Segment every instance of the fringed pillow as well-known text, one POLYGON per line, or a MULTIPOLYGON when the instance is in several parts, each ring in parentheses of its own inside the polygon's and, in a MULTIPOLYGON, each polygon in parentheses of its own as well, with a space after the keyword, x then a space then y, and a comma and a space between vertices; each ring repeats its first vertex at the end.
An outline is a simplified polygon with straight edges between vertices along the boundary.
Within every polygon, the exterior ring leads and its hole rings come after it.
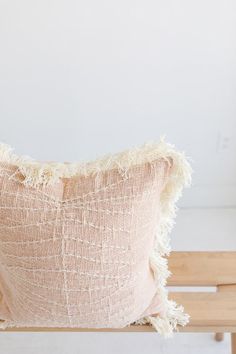
POLYGON ((93 328, 120 328, 132 324, 151 323, 159 333, 168 335, 179 325, 186 325, 189 316, 184 314, 182 307, 169 300, 165 284, 169 274, 166 256, 170 252, 168 234, 172 227, 175 214, 175 203, 181 194, 182 188, 190 182, 191 169, 183 154, 175 151, 173 147, 162 140, 160 143, 150 143, 143 146, 95 161, 83 164, 65 163, 42 163, 28 158, 16 156, 8 145, 1 144, 0 149, 0 311, 1 327, 70 327, 93 328))

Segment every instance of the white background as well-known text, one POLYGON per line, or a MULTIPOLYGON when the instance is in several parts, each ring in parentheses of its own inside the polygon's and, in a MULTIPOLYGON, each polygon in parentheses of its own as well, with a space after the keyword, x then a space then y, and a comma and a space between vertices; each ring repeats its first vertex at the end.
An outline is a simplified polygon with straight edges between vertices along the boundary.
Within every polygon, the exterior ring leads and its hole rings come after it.
POLYGON ((201 0, 197 1, 181 0, 122 0, 118 1, 104 0, 55 0, 32 1, 28 0, 0 0, 0 121, 1 125, 0 139, 14 146, 19 153, 29 154, 35 158, 46 160, 86 160, 108 152, 113 152, 152 140, 157 140, 161 134, 166 134, 167 139, 192 157, 194 170, 194 186, 182 202, 186 206, 231 206, 236 204, 236 64, 236 2, 232 0, 201 0))
MULTIPOLYGON (((15 147, 17 153, 26 154, 41 160, 80 161, 94 158, 109 152, 114 152, 152 140, 158 140, 160 135, 166 134, 166 139, 191 156, 194 170, 193 187, 186 192, 180 204, 182 208, 178 227, 173 234, 173 245, 175 249, 192 249, 235 248, 236 162, 236 2, 232 0, 149 0, 145 1, 137 0, 66 0, 0 0, 0 140, 15 147)), ((127 344, 127 353, 132 351, 131 346, 142 342, 135 335, 118 337, 127 344)), ((110 341, 115 337, 103 335, 107 350, 114 350, 110 341)), ((48 337, 41 353, 47 353, 54 337, 48 337)), ((1 334, 0 340, 6 340, 5 354, 13 353, 7 343, 7 335, 1 334)), ((80 350, 90 354, 92 347, 85 343, 80 350)), ((155 338, 150 336, 154 354, 157 350, 155 338)), ((82 337, 78 334, 70 349, 76 351, 76 341, 82 337)), ((20 334, 15 339, 16 347, 20 345, 20 334)), ((94 351, 99 343, 93 335, 94 351)), ((41 345, 35 340, 35 347, 41 345)))

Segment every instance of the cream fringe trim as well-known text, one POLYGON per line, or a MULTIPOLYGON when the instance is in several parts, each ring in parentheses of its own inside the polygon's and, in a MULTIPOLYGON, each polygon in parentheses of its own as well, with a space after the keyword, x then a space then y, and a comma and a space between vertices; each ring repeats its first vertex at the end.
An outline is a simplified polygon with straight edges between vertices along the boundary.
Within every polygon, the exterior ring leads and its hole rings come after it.
POLYGON ((174 331, 178 331, 178 325, 185 326, 189 321, 189 315, 184 313, 184 309, 182 305, 177 305, 176 302, 167 299, 168 295, 167 290, 162 294, 166 307, 166 311, 165 316, 148 316, 134 323, 138 325, 147 324, 151 324, 156 330, 160 334, 167 338, 172 336, 174 331))
POLYGON ((168 299, 168 292, 166 288, 167 279, 171 274, 168 268, 168 261, 166 257, 171 252, 169 234, 174 225, 177 210, 176 203, 182 194, 183 187, 188 187, 191 183, 191 179, 192 169, 185 156, 185 154, 175 151, 173 146, 167 144, 166 147, 161 155, 167 157, 171 157, 173 162, 170 175, 166 186, 161 195, 161 210, 160 221, 156 233, 155 244, 154 249, 150 257, 150 264, 155 276, 157 288, 157 292, 162 300, 165 309, 164 314, 156 316, 148 316, 137 321, 136 324, 150 323, 158 332, 166 337, 172 336, 173 331, 178 330, 178 325, 185 326, 189 321, 189 315, 184 313, 184 308, 178 305, 173 301, 168 299))
MULTIPOLYGON (((12 147, 4 143, 0 144, 0 161, 17 166, 19 170, 25 178, 24 183, 33 187, 57 183, 59 178, 68 178, 76 176, 95 174, 116 168, 125 175, 128 170, 133 166, 163 158, 169 161, 169 157, 173 157, 177 158, 177 154, 171 145, 166 143, 162 137, 159 143, 153 142, 147 143, 140 147, 136 147, 116 154, 110 154, 91 162, 79 163, 43 162, 37 161, 28 156, 20 156, 15 154, 12 147)), ((178 159, 181 159, 181 154, 179 154, 178 159)))
POLYGON ((0 329, 4 330, 9 327, 11 326, 11 322, 7 320, 0 320, 0 329))
POLYGON ((53 184, 58 182, 60 178, 68 178, 76 176, 86 176, 117 168, 125 177, 130 167, 144 163, 152 162, 158 159, 164 159, 170 163, 170 158, 172 162, 171 172, 166 186, 161 195, 161 215, 159 225, 156 234, 155 246, 150 258, 150 267, 152 268, 156 280, 157 292, 161 297, 166 313, 162 316, 148 316, 135 322, 136 324, 149 323, 154 326, 159 333, 169 336, 180 325, 185 326, 188 322, 189 316, 183 313, 183 307, 168 299, 168 293, 165 288, 167 279, 170 274, 166 257, 170 253, 169 234, 174 224, 177 209, 175 205, 177 201, 181 196, 183 187, 190 185, 192 169, 184 154, 176 151, 173 145, 167 144, 162 137, 159 143, 155 143, 151 142, 139 147, 134 148, 114 155, 108 155, 92 162, 84 163, 43 163, 26 156, 18 156, 14 154, 11 147, 5 144, 0 144, 0 161, 17 166, 24 177, 24 184, 35 188, 41 185, 45 186, 53 184))

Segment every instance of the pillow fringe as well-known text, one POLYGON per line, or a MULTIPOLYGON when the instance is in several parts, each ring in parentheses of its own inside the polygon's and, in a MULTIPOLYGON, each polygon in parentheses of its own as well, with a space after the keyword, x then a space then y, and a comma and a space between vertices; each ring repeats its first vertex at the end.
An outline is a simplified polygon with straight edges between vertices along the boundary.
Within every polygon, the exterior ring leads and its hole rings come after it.
POLYGON ((4 320, 0 320, 0 329, 5 330, 7 328, 9 328, 11 323, 9 322, 11 321, 4 320))
POLYGON ((184 309, 182 305, 177 305, 174 301, 170 300, 169 299, 166 305, 167 307, 166 312, 164 317, 158 316, 147 316, 145 319, 145 323, 149 323, 150 324, 155 328, 157 332, 166 337, 170 337, 173 335, 173 331, 178 331, 178 325, 185 326, 189 321, 189 315, 184 313, 184 309))
POLYGON ((191 183, 191 179, 192 169, 184 153, 177 152, 172 145, 168 144, 162 146, 162 158, 172 158, 172 165, 166 186, 162 192, 160 200, 161 211, 159 223, 156 233, 154 249, 150 257, 150 266, 153 271, 157 286, 157 293, 160 297, 164 306, 164 315, 148 316, 135 322, 136 324, 149 323, 161 334, 167 336, 171 336, 173 332, 178 329, 178 325, 184 326, 189 322, 189 315, 184 313, 184 307, 176 304, 174 301, 168 300, 168 292, 165 288, 167 280, 171 273, 168 269, 168 261, 166 257, 169 255, 171 250, 169 234, 173 227, 175 220, 177 210, 176 203, 182 194, 183 187, 188 187, 191 183))
POLYGON ((87 176, 93 174, 98 174, 105 171, 117 168, 121 174, 125 177, 131 167, 144 163, 150 163, 158 159, 164 159, 170 163, 170 153, 173 154, 173 147, 164 141, 164 137, 163 136, 159 142, 148 142, 142 146, 133 148, 116 154, 110 154, 91 162, 84 162, 78 163, 73 162, 69 163, 51 162, 43 162, 37 161, 28 156, 20 156, 15 154, 10 146, 4 143, 0 144, 0 161, 17 166, 19 170, 25 178, 23 184, 35 187, 42 185, 50 185, 56 183, 61 178, 68 178, 82 175, 87 176))

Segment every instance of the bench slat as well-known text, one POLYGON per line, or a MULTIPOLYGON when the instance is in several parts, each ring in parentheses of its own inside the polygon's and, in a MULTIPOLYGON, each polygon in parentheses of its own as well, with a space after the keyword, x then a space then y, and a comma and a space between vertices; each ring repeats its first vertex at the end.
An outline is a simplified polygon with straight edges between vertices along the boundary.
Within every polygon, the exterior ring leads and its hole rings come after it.
POLYGON ((170 294, 170 298, 177 302, 183 305, 186 313, 190 314, 190 321, 189 326, 235 326, 236 329, 236 292, 174 292, 170 294))
POLYGON ((175 286, 215 286, 223 284, 236 284, 236 252, 226 252, 172 252, 168 260, 169 264, 169 268, 172 273, 171 277, 168 280, 168 285, 175 286))
MULTIPOLYGON (((100 329, 78 328, 65 328, 37 327, 31 328, 33 327, 9 328, 4 331, 7 332, 129 332, 157 332, 152 326, 148 325, 131 325, 131 326, 119 329, 114 329, 106 328, 100 329)), ((221 332, 236 333, 236 326, 188 326, 183 327, 179 327, 179 332, 191 332, 189 333, 198 332, 206 332, 210 333, 215 332, 221 332)), ((4 330, 0 330, 0 332, 2 331, 4 330)))

